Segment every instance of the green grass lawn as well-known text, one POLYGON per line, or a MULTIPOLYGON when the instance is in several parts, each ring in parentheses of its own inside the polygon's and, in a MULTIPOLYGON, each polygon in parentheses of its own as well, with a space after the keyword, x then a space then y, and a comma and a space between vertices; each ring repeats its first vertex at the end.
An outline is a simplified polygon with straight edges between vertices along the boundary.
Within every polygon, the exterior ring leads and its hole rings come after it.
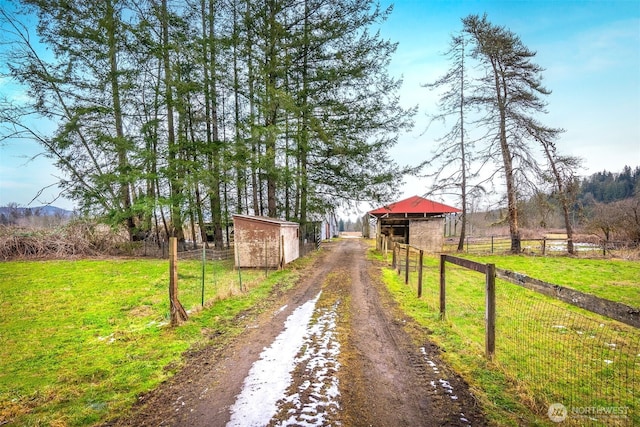
POLYGON ((248 291, 240 292, 237 272, 228 261, 207 264, 205 278, 206 309, 200 311, 202 283, 202 265, 200 261, 179 261, 179 298, 187 310, 195 309, 188 322, 176 328, 169 328, 168 287, 168 260, 83 260, 79 261, 0 262, 0 425, 9 421, 19 425, 90 425, 126 411, 135 401, 138 395, 153 388, 166 379, 179 367, 186 350, 205 341, 212 330, 223 331, 231 335, 239 332, 229 320, 267 295, 275 284, 292 283, 296 276, 295 268, 279 272, 271 272, 266 280, 264 272, 244 271, 242 277, 243 285, 248 291))
MULTIPOLYGON (((640 336, 639 330, 607 319, 500 280, 496 282, 497 299, 496 358, 488 362, 484 357, 484 275, 447 264, 447 317, 443 322, 439 318, 439 257, 425 257, 423 296, 417 299, 417 274, 411 272, 409 285, 404 285, 404 273, 399 275, 392 269, 384 269, 384 280, 403 309, 431 332, 430 338, 444 350, 444 357, 477 391, 490 420, 497 425, 553 425, 545 414, 550 404, 558 402, 571 407, 625 407, 627 419, 601 418, 598 422, 610 425, 634 425, 640 423, 640 336)), ((464 257, 485 263, 494 263, 499 268, 511 270, 539 279, 579 290, 636 307, 640 307, 640 263, 627 261, 597 260, 496 255, 483 257, 466 255, 464 257)), ((591 420, 571 416, 566 425, 583 425, 591 420)))

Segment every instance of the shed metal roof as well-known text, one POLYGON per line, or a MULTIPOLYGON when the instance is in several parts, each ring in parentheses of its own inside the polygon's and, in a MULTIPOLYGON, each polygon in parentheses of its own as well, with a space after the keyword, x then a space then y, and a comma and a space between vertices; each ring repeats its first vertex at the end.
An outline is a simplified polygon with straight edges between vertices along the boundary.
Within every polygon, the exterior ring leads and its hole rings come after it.
POLYGON ((282 220, 274 218, 267 217, 261 216, 253 216, 249 215, 233 214, 233 218, 245 219, 246 220, 261 222, 272 224, 288 226, 299 226, 299 224, 294 222, 282 220))
POLYGON ((388 214, 426 214, 435 215, 449 213, 457 213, 462 211, 460 209, 453 207, 417 196, 415 196, 378 208, 369 212, 370 215, 379 217, 388 214))

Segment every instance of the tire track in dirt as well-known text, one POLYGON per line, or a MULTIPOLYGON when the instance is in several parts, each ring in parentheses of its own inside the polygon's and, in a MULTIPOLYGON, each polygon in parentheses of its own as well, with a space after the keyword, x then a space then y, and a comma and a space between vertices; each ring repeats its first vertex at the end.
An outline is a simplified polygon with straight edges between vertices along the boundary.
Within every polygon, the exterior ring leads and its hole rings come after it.
POLYGON ((191 356, 185 367, 169 381, 144 398, 132 417, 120 420, 112 425, 143 426, 224 426, 230 421, 230 409, 234 404, 252 367, 283 330, 286 321, 297 308, 319 296, 305 336, 300 342, 288 388, 278 400, 276 414, 271 420, 258 425, 278 426, 283 425, 387 426, 486 425, 465 383, 440 361, 436 347, 431 344, 417 345, 406 332, 407 319, 400 313, 379 279, 380 271, 365 259, 366 246, 361 240, 349 239, 326 245, 327 249, 316 261, 296 287, 277 297, 272 297, 261 313, 249 313, 237 322, 244 324, 245 332, 231 342, 210 346, 191 356), (446 388, 440 380, 451 386, 446 388))
MULTIPOLYGON (((418 345, 415 340, 424 339, 424 330, 414 340, 407 331, 421 329, 401 312, 381 281, 381 271, 361 256, 354 261, 359 274, 352 270, 352 332, 351 341, 356 354, 361 359, 354 365, 355 371, 342 373, 353 381, 360 382, 353 389, 363 395, 353 400, 361 402, 354 406, 352 419, 366 421, 356 425, 387 426, 454 426, 487 425, 475 399, 468 389, 468 385, 440 359, 438 348, 431 343, 422 341, 418 345)), ((360 251, 366 250, 360 242, 360 251)))
POLYGON ((340 273, 332 272, 326 278, 322 286, 322 293, 316 305, 316 309, 308 335, 299 352, 293 374, 293 380, 286 394, 280 401, 280 409, 268 425, 272 426, 297 425, 339 425, 340 402, 339 404, 340 388, 338 373, 341 368, 340 355, 342 346, 339 339, 342 320, 340 314, 340 307, 345 304, 346 296, 337 290, 335 284, 339 281, 340 273))
POLYGON ((381 304, 379 290, 373 284, 369 274, 369 263, 364 260, 362 243, 358 241, 357 251, 362 253, 352 259, 350 290, 351 297, 349 347, 349 360, 341 374, 346 392, 344 396, 347 425, 390 426, 441 425, 428 422, 433 416, 432 406, 425 393, 425 384, 412 365, 407 353, 408 337, 390 323, 393 321, 381 304))

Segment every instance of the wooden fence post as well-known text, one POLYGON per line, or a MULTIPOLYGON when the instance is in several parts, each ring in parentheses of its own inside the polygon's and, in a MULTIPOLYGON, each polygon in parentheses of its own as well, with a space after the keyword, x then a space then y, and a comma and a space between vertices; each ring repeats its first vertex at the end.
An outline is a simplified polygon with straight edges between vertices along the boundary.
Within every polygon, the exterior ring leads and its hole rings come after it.
POLYGON ((495 264, 486 264, 486 305, 485 320, 486 332, 485 340, 486 358, 492 361, 495 353, 495 332, 496 310, 495 278, 496 274, 495 264))
POLYGON ((423 259, 424 251, 420 249, 419 253, 418 270, 418 298, 421 298, 422 294, 422 290, 423 270, 423 259))
POLYGON ((201 291, 201 306, 204 307, 205 282, 206 260, 206 248, 205 244, 203 244, 202 249, 202 270, 201 291))
POLYGON ((170 316, 171 326, 177 326, 180 322, 188 319, 188 315, 179 301, 178 296, 178 283, 177 260, 177 237, 170 237, 169 246, 170 274, 169 287, 170 309, 170 316))
POLYGON ((409 264, 410 258, 409 260, 410 252, 410 245, 407 244, 406 250, 405 263, 405 284, 408 284, 409 282, 409 264))
POLYGON ((440 258, 440 293, 439 297, 440 301, 440 319, 444 321, 446 314, 446 288, 445 273, 446 255, 441 253, 440 258))
POLYGON ((395 271, 396 268, 396 249, 394 244, 392 247, 392 266, 395 271))

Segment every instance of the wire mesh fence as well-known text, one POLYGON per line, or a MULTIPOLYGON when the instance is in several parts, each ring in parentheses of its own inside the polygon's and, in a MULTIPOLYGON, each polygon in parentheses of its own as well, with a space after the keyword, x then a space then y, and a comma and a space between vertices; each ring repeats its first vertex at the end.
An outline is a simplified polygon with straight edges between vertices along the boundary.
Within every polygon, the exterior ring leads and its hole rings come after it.
MULTIPOLYGON (((211 248, 184 249, 177 252, 178 286, 178 298, 187 311, 193 311, 224 298, 244 293, 261 282, 278 268, 280 261, 280 248, 277 242, 265 242, 255 246, 255 251, 251 255, 251 267, 247 267, 247 259, 243 259, 243 267, 238 267, 238 259, 233 246, 221 249, 211 248)), ((300 257, 306 255, 319 248, 314 242, 300 245, 300 257)), ((154 247, 157 255, 162 255, 162 247, 154 247)), ((166 255, 168 259, 168 248, 166 255)))
MULTIPOLYGON (((153 240, 144 240, 146 241, 136 242, 132 247, 130 255, 139 257, 162 258, 168 258, 169 254, 169 246, 168 242, 162 241, 158 242, 153 240)), ((205 245, 206 252, 208 258, 221 260, 226 259, 233 259, 234 253, 234 248, 232 244, 229 246, 225 246, 221 248, 216 248, 211 245, 205 245)), ((195 243, 187 241, 178 242, 178 253, 184 258, 191 256, 196 258, 201 256, 202 247, 202 243, 195 243)))
POLYGON ((214 250, 197 250, 177 252, 178 288, 178 298, 188 312, 196 310, 217 300, 242 293, 260 275, 256 272, 247 271, 243 278, 234 268, 233 249, 229 250, 221 257, 221 252, 214 250))
POLYGON ((561 405, 567 410, 565 422, 571 425, 603 424, 610 425, 640 425, 640 331, 635 328, 577 308, 502 281, 498 281, 497 294, 496 357, 500 367, 518 382, 521 390, 526 390, 522 397, 537 413, 546 413, 553 403, 561 405))
MULTIPOLYGON (((574 255, 595 256, 613 254, 635 249, 637 248, 637 243, 631 242, 609 241, 605 241, 596 237, 582 238, 581 240, 573 242, 574 251, 574 255)), ((507 236, 498 236, 478 237, 470 236, 465 239, 463 252, 474 254, 505 253, 509 252, 511 247, 511 239, 507 236)), ((568 242, 566 238, 540 238, 536 239, 521 239, 521 245, 523 252, 531 254, 554 255, 563 255, 567 254, 568 242)), ((445 241, 443 251, 447 253, 452 253, 457 252, 458 244, 458 239, 450 238, 445 241)))
MULTIPOLYGON (((561 408, 555 419, 561 419, 565 425, 640 425, 640 329, 582 309, 504 280, 496 279, 496 295, 495 356, 490 366, 500 371, 514 383, 520 401, 542 416, 551 415, 550 410, 561 408)), ((447 264, 445 296, 440 293, 439 276, 443 277, 436 257, 424 257, 425 279, 422 285, 421 300, 434 315, 442 309, 443 297, 446 301, 446 327, 459 339, 464 351, 481 356, 486 355, 486 304, 485 281, 482 275, 456 265, 447 264)), ((399 275, 408 277, 405 282, 415 289, 418 283, 416 250, 398 246, 390 252, 393 267, 399 275)))

